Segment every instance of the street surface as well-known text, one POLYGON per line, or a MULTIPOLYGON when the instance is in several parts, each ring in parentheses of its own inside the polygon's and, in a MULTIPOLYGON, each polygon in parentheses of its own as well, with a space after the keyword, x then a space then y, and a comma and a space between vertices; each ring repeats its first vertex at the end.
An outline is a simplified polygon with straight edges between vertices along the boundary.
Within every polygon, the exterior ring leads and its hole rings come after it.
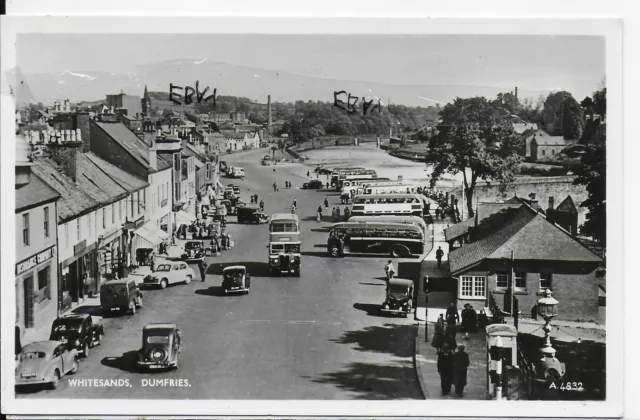
MULTIPOLYGON (((293 197, 297 199, 302 228, 302 277, 269 277, 267 262, 268 225, 238 225, 232 216, 227 228, 235 242, 235 247, 218 257, 208 258, 207 280, 170 286, 164 290, 144 290, 144 305, 137 314, 104 319, 105 335, 102 345, 94 348, 87 359, 82 359, 77 375, 64 377, 56 391, 43 390, 17 396, 23 398, 293 399, 422 399, 412 361, 416 325, 411 315, 408 319, 381 315, 378 310, 385 293, 383 268, 388 256, 330 258, 326 251, 327 230, 331 208, 340 203, 337 191, 299 190, 306 178, 294 174, 303 172, 300 164, 278 165, 274 173, 272 166, 260 166, 259 160, 268 152, 267 148, 220 157, 231 164, 244 167, 247 177, 244 181, 221 178, 223 184, 233 183, 240 186, 243 199, 248 202, 250 194, 256 193, 264 200, 267 214, 289 212, 293 197), (179 370, 148 373, 135 372, 136 351, 141 347, 142 327, 150 322, 174 322, 181 329, 183 340, 179 370), (220 289, 222 267, 233 264, 246 265, 252 277, 250 295, 224 296, 220 289), (130 387, 71 386, 69 379, 128 379, 130 387), (184 379, 190 386, 143 386, 143 379, 184 379), (330 204, 323 223, 316 223, 316 210, 327 195, 330 204), (284 189, 284 180, 292 181, 292 189, 284 189), (273 192, 274 179, 281 191, 273 192)), ((89 307, 90 312, 100 315, 99 307, 89 307)))

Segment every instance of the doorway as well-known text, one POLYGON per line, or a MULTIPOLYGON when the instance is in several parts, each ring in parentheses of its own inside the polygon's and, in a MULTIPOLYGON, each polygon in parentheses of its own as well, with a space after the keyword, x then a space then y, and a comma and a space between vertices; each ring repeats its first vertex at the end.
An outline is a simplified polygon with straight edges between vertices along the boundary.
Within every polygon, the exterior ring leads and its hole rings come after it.
POLYGON ((33 276, 29 276, 24 278, 24 320, 25 328, 32 328, 34 325, 34 285, 33 276))

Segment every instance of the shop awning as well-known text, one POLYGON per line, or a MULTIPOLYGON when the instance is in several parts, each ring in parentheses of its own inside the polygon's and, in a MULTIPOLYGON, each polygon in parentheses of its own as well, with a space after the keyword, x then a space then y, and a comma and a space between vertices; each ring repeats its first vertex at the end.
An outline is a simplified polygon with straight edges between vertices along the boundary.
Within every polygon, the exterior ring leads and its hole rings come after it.
POLYGON ((203 196, 202 196, 200 204, 206 206, 210 206, 210 201, 209 196, 205 195, 203 196))
POLYGON ((217 181, 216 184, 223 192, 225 188, 223 184, 219 181, 217 181))
MULTIPOLYGON (((158 228, 153 226, 151 222, 148 222, 138 229, 134 231, 134 234, 138 236, 154 246, 159 244, 169 237, 167 233, 158 228)), ((139 245, 138 248, 142 248, 139 245)))
POLYGON ((185 224, 190 224, 195 221, 196 221, 196 217, 189 214, 183 211, 180 211, 176 212, 176 225, 185 224))
POLYGON ((207 194, 211 197, 215 197, 215 195, 216 195, 214 190, 212 189, 210 185, 209 185, 207 190, 207 194))

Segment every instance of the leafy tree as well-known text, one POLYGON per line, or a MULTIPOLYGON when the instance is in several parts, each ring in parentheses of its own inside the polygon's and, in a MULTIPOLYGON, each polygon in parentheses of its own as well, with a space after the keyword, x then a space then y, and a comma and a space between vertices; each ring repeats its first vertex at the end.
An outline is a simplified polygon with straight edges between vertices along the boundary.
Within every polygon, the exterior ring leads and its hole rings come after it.
POLYGON ((275 158, 275 153, 278 149, 278 146, 274 145, 270 147, 272 148, 271 149, 274 160, 275 158))
POLYGON ((325 131, 321 124, 315 124, 309 131, 309 136, 312 138, 317 138, 325 135, 325 131))
POLYGON ((600 90, 596 91, 593 96, 593 104, 595 113, 599 114, 603 120, 606 118, 606 86, 600 90))
POLYGON ((581 157, 578 163, 573 166, 572 170, 576 176, 573 184, 580 185, 585 185, 588 193, 588 197, 580 206, 588 209, 585 223, 581 225, 580 229, 582 234, 592 237, 598 241, 604 246, 606 246, 606 124, 601 124, 591 138, 586 146, 587 150, 581 157))
POLYGON ((542 122, 546 132, 552 135, 561 135, 567 139, 579 139, 582 133, 584 127, 583 112, 580 106, 570 93, 565 91, 560 91, 549 94, 544 104, 542 115, 542 122))
POLYGON ((509 118, 504 117, 502 111, 482 97, 457 98, 442 109, 441 114, 442 122, 437 126, 438 134, 430 139, 426 163, 434 165, 431 183, 432 187, 442 174, 463 172, 464 188, 469 215, 473 217, 473 196, 478 178, 488 181, 497 180, 503 191, 514 182, 520 158, 517 152, 521 146, 509 118))

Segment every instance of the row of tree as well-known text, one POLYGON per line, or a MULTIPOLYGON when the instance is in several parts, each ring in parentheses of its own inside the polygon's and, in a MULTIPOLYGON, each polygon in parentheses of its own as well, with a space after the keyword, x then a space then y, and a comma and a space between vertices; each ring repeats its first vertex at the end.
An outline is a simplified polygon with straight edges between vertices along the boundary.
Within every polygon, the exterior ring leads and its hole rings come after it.
POLYGON ((445 173, 455 174, 463 172, 464 190, 469 215, 473 216, 473 195, 478 179, 497 183, 503 192, 513 184, 522 158, 521 153, 525 139, 514 132, 513 125, 514 116, 533 115, 535 122, 552 135, 562 135, 567 138, 578 139, 584 147, 583 154, 571 164, 572 171, 577 175, 575 183, 587 187, 588 199, 580 205, 588 209, 587 221, 581 226, 581 233, 590 236, 606 245, 606 124, 606 87, 602 86, 597 92, 579 103, 566 91, 551 93, 541 102, 541 109, 531 109, 528 104, 521 105, 513 94, 501 94, 494 100, 488 100, 484 97, 458 98, 444 107, 440 113, 441 120, 437 127, 437 134, 430 137, 426 163, 434 167, 431 181, 433 185, 445 173))

